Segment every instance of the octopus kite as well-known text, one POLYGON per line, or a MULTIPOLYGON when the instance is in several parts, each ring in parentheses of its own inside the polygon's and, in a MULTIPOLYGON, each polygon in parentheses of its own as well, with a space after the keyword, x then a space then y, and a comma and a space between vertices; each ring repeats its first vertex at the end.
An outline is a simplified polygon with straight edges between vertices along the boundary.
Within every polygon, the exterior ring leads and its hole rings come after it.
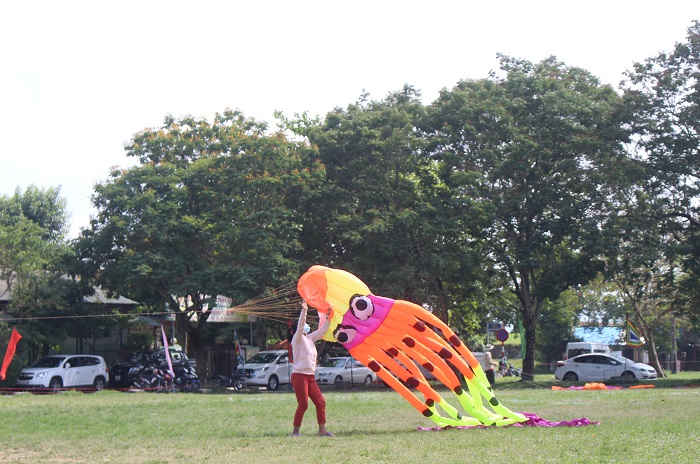
POLYGON ((317 309, 320 317, 330 317, 330 327, 324 336, 325 340, 339 342, 358 360, 374 371, 382 380, 405 398, 413 407, 440 426, 507 425, 528 420, 524 415, 512 412, 497 400, 478 360, 447 325, 424 308, 411 302, 372 295, 368 287, 355 276, 345 271, 317 265, 311 267, 298 281, 297 290, 309 305, 317 309), (464 416, 460 411, 445 400, 428 382, 418 366, 421 366, 452 391, 468 416, 464 416), (468 392, 463 389, 460 374, 464 379, 468 392), (424 398, 419 398, 411 389, 418 391, 424 398))

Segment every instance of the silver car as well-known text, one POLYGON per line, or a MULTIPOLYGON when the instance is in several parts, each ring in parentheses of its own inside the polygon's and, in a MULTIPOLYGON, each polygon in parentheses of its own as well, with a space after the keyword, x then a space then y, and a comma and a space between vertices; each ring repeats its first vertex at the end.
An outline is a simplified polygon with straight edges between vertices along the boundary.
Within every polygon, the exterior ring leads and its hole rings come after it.
POLYGON ((21 370, 16 381, 16 388, 30 388, 34 389, 41 388, 57 391, 63 388, 93 388, 98 391, 103 389, 108 379, 108 369, 104 360, 101 356, 89 355, 50 355, 41 358, 30 366, 21 370))
POLYGON ((288 350, 272 350, 268 351, 260 351, 247 360, 243 366, 238 367, 245 379, 246 386, 266 386, 268 390, 274 391, 278 389, 280 385, 290 383, 292 364, 288 362, 288 350))
POLYGON ((628 380, 653 380, 657 378, 657 373, 654 368, 646 364, 638 363, 623 357, 598 353, 580 355, 564 361, 559 361, 555 374, 556 379, 566 381, 604 382, 616 377, 628 380))
POLYGON ((350 357, 333 357, 322 363, 317 369, 315 375, 317 384, 334 384, 338 382, 347 382, 353 384, 370 384, 376 381, 376 374, 370 369, 358 361, 350 357))

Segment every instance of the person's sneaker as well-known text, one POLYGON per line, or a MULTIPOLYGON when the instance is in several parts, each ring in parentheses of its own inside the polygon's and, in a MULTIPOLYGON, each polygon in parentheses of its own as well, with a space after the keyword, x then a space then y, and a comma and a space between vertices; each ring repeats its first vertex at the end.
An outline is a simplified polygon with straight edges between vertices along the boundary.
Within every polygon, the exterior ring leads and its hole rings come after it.
POLYGON ((302 435, 303 434, 296 432, 298 433, 293 433, 295 432, 291 433, 291 436, 296 437, 301 437, 302 435))
POLYGON ((318 433, 318 436, 322 436, 335 437, 333 436, 335 435, 330 432, 327 432, 323 433, 318 433))

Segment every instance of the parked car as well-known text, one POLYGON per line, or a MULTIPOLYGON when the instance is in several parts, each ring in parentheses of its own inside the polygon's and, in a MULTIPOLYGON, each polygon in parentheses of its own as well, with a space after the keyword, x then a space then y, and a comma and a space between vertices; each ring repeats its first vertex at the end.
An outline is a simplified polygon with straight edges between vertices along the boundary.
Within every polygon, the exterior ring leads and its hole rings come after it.
POLYGON ((570 381, 604 382, 616 377, 628 380, 653 380, 657 378, 657 370, 646 364, 638 363, 623 357, 599 353, 583 354, 566 360, 558 361, 555 377, 559 380, 570 381))
POLYGON ((351 357, 333 357, 322 363, 316 370, 315 377, 318 384, 333 384, 339 382, 350 382, 351 384, 358 383, 370 384, 376 381, 376 374, 370 369, 358 361, 351 357))
MULTIPOLYGON (((138 352, 133 355, 130 360, 120 363, 114 364, 109 371, 109 386, 112 388, 128 388, 132 386, 140 373, 145 369, 151 369, 154 367, 159 367, 167 362, 165 356, 165 350, 161 349, 156 351, 148 351, 138 352)), ((183 351, 170 347, 169 352, 174 371, 181 367, 191 367, 196 369, 196 361, 190 359, 183 351)))
POLYGON ((41 358, 30 366, 21 370, 16 381, 16 388, 45 388, 57 391, 62 388, 91 387, 97 390, 102 390, 106 384, 108 377, 108 369, 104 360, 101 356, 87 355, 50 355, 41 358))
POLYGON ((264 386, 271 390, 277 390, 280 385, 290 383, 292 364, 288 362, 288 350, 270 350, 268 351, 261 351, 254 355, 238 368, 242 373, 245 378, 245 382, 247 386, 264 386))

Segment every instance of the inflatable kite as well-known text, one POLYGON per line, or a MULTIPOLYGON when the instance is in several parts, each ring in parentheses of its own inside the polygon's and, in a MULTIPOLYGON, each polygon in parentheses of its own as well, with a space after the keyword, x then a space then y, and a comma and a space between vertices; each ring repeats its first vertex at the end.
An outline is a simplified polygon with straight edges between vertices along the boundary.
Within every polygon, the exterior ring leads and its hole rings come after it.
POLYGON ((297 290, 310 306, 318 309, 320 317, 330 317, 332 323, 324 336, 325 340, 339 342, 358 360, 374 371, 382 380, 405 398, 413 407, 440 426, 506 425, 527 421, 526 416, 512 412, 497 400, 478 360, 447 325, 422 307, 410 302, 372 295, 368 287, 355 276, 345 271, 316 265, 311 267, 298 281, 297 290), (464 410, 470 417, 463 416, 461 412, 441 397, 426 380, 419 367, 423 367, 455 394, 464 410), (460 375, 464 378, 469 393, 463 389, 460 375), (422 400, 410 390, 415 389, 423 395, 422 400), (444 412, 442 416, 437 406, 444 412))

